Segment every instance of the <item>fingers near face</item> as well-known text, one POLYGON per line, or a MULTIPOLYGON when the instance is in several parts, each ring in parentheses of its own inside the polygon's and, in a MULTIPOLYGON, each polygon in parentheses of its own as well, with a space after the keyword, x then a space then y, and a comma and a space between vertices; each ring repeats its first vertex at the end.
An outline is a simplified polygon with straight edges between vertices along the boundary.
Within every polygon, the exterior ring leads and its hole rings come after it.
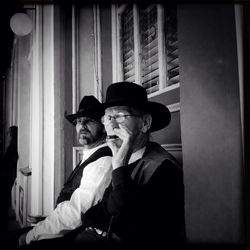
POLYGON ((114 106, 116 107, 107 108, 105 112, 106 117, 107 116, 116 117, 117 114, 124 114, 125 118, 122 122, 118 122, 115 118, 111 119, 109 123, 104 125, 108 136, 111 135, 116 135, 121 139, 123 139, 129 136, 134 136, 132 135, 137 134, 140 129, 142 125, 141 124, 142 122, 139 116, 132 113, 130 111, 129 107, 125 106, 114 106))

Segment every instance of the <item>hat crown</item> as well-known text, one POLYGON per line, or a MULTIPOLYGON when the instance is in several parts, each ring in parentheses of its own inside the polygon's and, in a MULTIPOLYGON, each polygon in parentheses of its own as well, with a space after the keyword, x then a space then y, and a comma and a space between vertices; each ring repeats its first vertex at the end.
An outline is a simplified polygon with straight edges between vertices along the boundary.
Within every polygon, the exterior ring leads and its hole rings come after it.
POLYGON ((74 125, 76 125, 76 118, 83 117, 87 117, 96 120, 100 120, 104 113, 104 108, 103 108, 101 103, 93 96, 84 96, 81 101, 79 105, 79 109, 76 113, 68 115, 65 115, 65 116, 68 121, 74 125))
POLYGON ((93 96, 84 96, 81 101, 79 105, 79 111, 82 110, 83 110, 95 107, 96 106, 101 105, 101 103, 93 96))
POLYGON ((148 102, 147 93, 145 89, 141 86, 137 84, 130 82, 117 82, 117 83, 109 85, 106 96, 106 103, 115 102, 125 102, 129 104, 144 106, 142 105, 148 102))

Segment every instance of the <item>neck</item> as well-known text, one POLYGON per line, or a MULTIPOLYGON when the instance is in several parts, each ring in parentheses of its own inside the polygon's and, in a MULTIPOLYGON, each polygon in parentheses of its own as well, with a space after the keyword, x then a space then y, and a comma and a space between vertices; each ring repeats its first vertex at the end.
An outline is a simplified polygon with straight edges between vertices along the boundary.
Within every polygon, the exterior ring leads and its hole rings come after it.
POLYGON ((135 143, 133 148, 133 152, 135 152, 140 149, 144 147, 145 147, 149 140, 149 136, 145 134, 144 134, 140 137, 138 137, 138 139, 135 143))

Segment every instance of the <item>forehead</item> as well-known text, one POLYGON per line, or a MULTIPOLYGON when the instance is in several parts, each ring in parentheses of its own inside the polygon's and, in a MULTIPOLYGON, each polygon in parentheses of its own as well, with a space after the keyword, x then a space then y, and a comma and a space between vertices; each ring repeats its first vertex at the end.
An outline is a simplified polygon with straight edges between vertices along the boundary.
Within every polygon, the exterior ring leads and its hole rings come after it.
POLYGON ((101 125, 100 121, 99 121, 95 119, 84 116, 79 116, 81 117, 77 117, 75 120, 75 123, 82 121, 86 121, 87 122, 91 120, 91 121, 95 121, 94 122, 90 124, 95 124, 95 125, 100 123, 101 125))
POLYGON ((131 110, 131 108, 127 106, 116 106, 112 107, 106 108, 105 112, 106 114, 113 113, 126 112, 130 112, 131 110))

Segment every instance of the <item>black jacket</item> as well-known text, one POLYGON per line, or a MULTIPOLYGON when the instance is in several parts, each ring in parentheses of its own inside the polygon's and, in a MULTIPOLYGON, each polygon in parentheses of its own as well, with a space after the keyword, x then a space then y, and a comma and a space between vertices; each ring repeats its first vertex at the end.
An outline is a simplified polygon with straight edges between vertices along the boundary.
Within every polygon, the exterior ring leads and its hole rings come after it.
POLYGON ((185 243, 184 202, 184 190, 182 169, 173 157, 157 144, 150 141, 141 160, 127 166, 121 167, 113 171, 112 176, 112 183, 106 190, 102 201, 88 210, 83 216, 83 224, 105 230, 114 233, 125 242, 132 244, 149 245, 164 244, 176 246, 185 243))

